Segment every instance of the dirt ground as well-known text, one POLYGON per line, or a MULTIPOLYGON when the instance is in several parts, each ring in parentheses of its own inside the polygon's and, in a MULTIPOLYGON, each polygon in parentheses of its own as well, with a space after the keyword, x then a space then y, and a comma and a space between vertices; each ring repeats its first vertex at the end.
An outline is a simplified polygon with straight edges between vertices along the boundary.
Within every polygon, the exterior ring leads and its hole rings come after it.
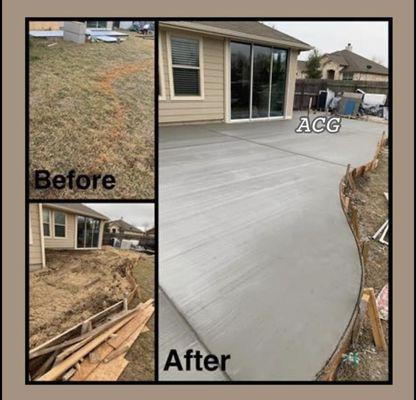
MULTIPOLYGON (((150 381, 154 380, 155 376, 154 341, 155 343, 154 318, 154 314, 147 324, 149 331, 140 334, 140 335, 127 354, 126 359, 130 362, 119 378, 119 381, 150 381)), ((148 255, 143 255, 145 257, 139 265, 133 268, 133 275, 140 287, 140 301, 143 302, 151 298, 155 298, 154 287, 154 275, 155 271, 154 256, 148 255)))
MULTIPOLYGON (((383 193, 388 193, 388 149, 384 148, 382 152, 377 169, 373 172, 357 179, 357 189, 352 198, 352 204, 358 211, 359 228, 362 238, 369 238, 369 250, 367 263, 364 267, 364 287, 373 287, 376 297, 388 280, 388 247, 371 238, 388 217, 388 203, 383 193)), ((355 346, 350 347, 349 352, 357 352, 359 357, 359 363, 356 367, 352 363, 342 362, 337 372, 337 381, 384 381, 388 379, 388 353, 376 350, 369 322, 364 320, 363 328, 355 346)), ((383 329, 388 343, 388 322, 382 320, 383 329)))
POLYGON ((113 174, 116 179, 116 188, 110 191, 102 189, 84 191, 66 190, 34 190, 34 174, 30 172, 30 197, 34 199, 59 198, 154 198, 154 41, 140 38, 132 32, 125 41, 119 44, 97 43, 77 44, 61 40, 30 39, 29 86, 30 108, 30 132, 29 143, 30 171, 46 169, 52 174, 66 174, 73 168, 77 174, 113 174))
MULTIPOLYGON (((86 251, 63 250, 57 251, 50 250, 46 252, 46 259, 47 269, 30 273, 29 344, 31 349, 109 306, 123 299, 124 293, 129 292, 133 289, 126 278, 126 270, 132 265, 133 271, 137 278, 137 270, 154 268, 152 257, 132 251, 115 249, 105 245, 102 250, 86 251)), ((152 291, 154 285, 153 274, 145 279, 137 280, 143 300, 148 300, 144 296, 149 294, 148 290, 152 291)))

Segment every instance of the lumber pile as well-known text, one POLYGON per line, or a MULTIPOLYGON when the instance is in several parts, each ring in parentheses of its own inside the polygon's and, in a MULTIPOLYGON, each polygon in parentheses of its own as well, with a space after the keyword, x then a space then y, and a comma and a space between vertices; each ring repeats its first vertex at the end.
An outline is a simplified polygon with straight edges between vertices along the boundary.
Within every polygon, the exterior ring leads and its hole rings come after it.
POLYGON ((74 327, 55 338, 29 352, 31 379, 37 381, 116 381, 128 363, 124 356, 142 332, 146 330, 146 324, 154 312, 154 301, 151 299, 130 310, 126 308, 127 301, 122 301, 109 308, 112 312, 107 309, 95 316, 74 327))

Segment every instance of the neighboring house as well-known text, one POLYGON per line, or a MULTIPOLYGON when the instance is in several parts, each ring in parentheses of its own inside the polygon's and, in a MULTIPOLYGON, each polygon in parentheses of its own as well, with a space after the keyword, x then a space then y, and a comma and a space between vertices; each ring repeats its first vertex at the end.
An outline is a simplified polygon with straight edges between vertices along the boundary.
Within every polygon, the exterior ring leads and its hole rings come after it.
POLYGON ((100 249, 102 243, 104 223, 108 218, 103 215, 80 203, 43 203, 35 204, 31 203, 29 207, 29 266, 30 270, 35 270, 46 266, 45 259, 45 249, 56 249, 87 250, 100 249))
POLYGON ((307 79, 307 62, 305 61, 298 60, 297 63, 296 79, 307 79))
POLYGON ((337 80, 371 81, 388 81, 388 69, 382 65, 357 54, 352 51, 353 50, 351 44, 347 44, 346 49, 323 55, 321 61, 322 79, 337 80))
POLYGON ((159 123, 179 123, 224 121, 228 122, 276 119, 290 119, 292 114, 296 75, 297 58, 300 51, 312 49, 309 45, 259 22, 253 21, 161 21, 159 25, 159 123))
POLYGON ((114 28, 118 28, 127 30, 129 29, 133 26, 134 22, 135 21, 114 21, 113 26, 114 28))
POLYGON ((122 219, 117 220, 108 222, 108 233, 111 235, 117 235, 117 237, 122 238, 130 239, 139 238, 143 236, 144 232, 138 228, 126 222, 122 219))
POLYGON ((153 228, 155 227, 151 228, 145 231, 145 236, 148 237, 155 237, 155 228, 153 228))
POLYGON ((100 21, 88 20, 90 21, 85 21, 86 28, 93 29, 106 29, 110 30, 113 29, 113 21, 109 21, 99 20, 100 21))

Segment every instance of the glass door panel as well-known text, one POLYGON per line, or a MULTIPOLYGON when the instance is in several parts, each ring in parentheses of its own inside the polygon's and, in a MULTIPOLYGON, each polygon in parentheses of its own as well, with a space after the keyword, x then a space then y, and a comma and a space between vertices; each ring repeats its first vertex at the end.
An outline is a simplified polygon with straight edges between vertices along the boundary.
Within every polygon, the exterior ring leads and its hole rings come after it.
POLYGON ((85 217, 79 216, 77 218, 77 248, 84 248, 85 246, 85 217))
POLYGON ((272 62, 272 83, 271 90, 270 113, 270 117, 282 116, 284 109, 285 86, 286 80, 286 69, 287 51, 280 49, 273 49, 272 62))
POLYGON ((77 248, 99 248, 99 241, 100 221, 95 219, 81 216, 77 216, 77 248))
POLYGON ((94 222, 93 229, 92 246, 96 248, 98 247, 99 237, 99 233, 100 221, 96 220, 94 222))
POLYGON ((254 45, 253 48, 253 83, 252 106, 252 118, 267 118, 269 115, 270 82, 271 52, 271 48, 262 46, 254 45))
POLYGON ((278 117, 283 115, 284 111, 284 106, 286 83, 287 55, 287 50, 273 48, 267 46, 230 42, 231 60, 231 88, 230 92, 231 100, 231 120, 278 117))
POLYGON ((231 44, 231 119, 246 119, 250 118, 250 102, 251 58, 251 45, 233 42, 231 44))

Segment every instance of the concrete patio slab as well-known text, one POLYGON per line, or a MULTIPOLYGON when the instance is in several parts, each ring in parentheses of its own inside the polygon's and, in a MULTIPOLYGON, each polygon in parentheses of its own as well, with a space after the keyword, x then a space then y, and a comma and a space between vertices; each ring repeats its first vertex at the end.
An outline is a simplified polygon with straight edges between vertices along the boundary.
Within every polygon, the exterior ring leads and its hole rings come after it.
MULTIPOLYGON (((283 121, 237 124, 215 124, 160 128, 159 180, 159 271, 160 285, 174 310, 166 311, 166 301, 160 302, 160 362, 162 366, 170 348, 192 348, 192 342, 213 354, 231 354, 231 360, 225 378, 235 380, 313 380, 335 349, 352 315, 360 291, 361 269, 355 243, 340 206, 338 187, 347 163, 358 165, 372 158, 377 141, 385 127, 379 124, 344 119, 340 134, 294 134, 298 120, 283 121), (184 325, 188 338, 184 341, 184 325)), ((188 380, 188 374, 160 371, 161 380, 188 380)), ((201 380, 218 378, 201 374, 201 380)))

